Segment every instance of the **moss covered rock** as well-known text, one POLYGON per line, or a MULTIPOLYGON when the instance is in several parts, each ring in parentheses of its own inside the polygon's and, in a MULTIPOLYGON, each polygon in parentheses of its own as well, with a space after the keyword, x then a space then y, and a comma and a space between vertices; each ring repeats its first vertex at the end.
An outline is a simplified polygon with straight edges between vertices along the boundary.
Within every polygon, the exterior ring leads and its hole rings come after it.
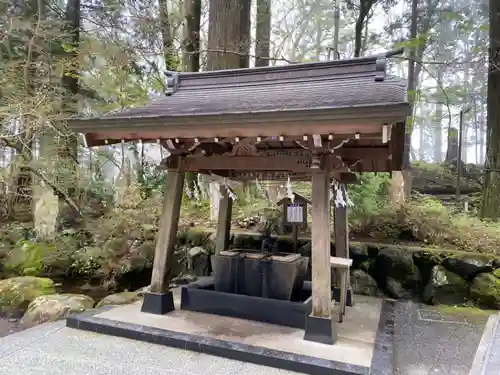
POLYGON ((41 274, 44 268, 44 261, 51 253, 55 252, 56 248, 53 244, 43 243, 36 243, 25 240, 17 243, 14 248, 7 255, 4 261, 5 272, 12 274, 19 275, 36 276, 41 274))
POLYGON ((431 276, 428 283, 425 287, 421 298, 428 304, 438 304, 442 303, 447 304, 461 304, 467 301, 469 285, 466 280, 441 266, 437 265, 432 268, 431 276))
POLYGON ((9 313, 23 310, 34 300, 38 297, 45 295, 56 294, 54 283, 51 279, 45 278, 41 278, 30 276, 21 276, 0 281, 0 311, 9 313))
POLYGON ((385 286, 387 283, 387 279, 391 278, 393 280, 397 281, 405 288, 414 288, 418 283, 419 279, 418 270, 413 261, 412 253, 403 249, 385 248, 380 251, 375 260, 373 273, 375 278, 379 284, 385 286))
POLYGON ((120 293, 112 294, 105 297, 95 306, 98 308, 113 305, 122 305, 132 303, 140 299, 140 297, 137 292, 122 292, 120 293))
POLYGON ((374 296, 378 295, 378 287, 376 281, 367 273, 360 269, 356 269, 351 272, 351 285, 354 293, 364 295, 374 296))
POLYGON ((23 322, 29 324, 38 324, 65 318, 71 314, 81 312, 93 308, 95 301, 89 296, 78 294, 55 294, 36 297, 30 304, 22 319, 23 322))
POLYGON ((489 308, 500 309, 500 279, 496 277, 493 273, 483 273, 476 276, 472 282, 470 289, 470 296, 478 302, 481 306, 489 308))

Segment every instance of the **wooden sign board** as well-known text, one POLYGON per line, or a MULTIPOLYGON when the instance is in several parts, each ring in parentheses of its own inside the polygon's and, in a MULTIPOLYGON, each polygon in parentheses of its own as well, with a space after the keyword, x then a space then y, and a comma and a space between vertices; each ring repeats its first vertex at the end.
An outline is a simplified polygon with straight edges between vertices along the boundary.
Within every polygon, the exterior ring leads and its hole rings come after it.
POLYGON ((305 220, 306 214, 305 216, 306 207, 304 203, 289 203, 285 205, 286 217, 285 215, 286 221, 285 219, 286 224, 302 225, 306 222, 305 220))

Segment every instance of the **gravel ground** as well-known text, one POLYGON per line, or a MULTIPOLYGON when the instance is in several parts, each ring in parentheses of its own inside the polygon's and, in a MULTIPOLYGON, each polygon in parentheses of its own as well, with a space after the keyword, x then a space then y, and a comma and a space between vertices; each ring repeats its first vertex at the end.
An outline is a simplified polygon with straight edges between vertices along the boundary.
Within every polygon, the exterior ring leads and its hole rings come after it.
POLYGON ((465 312, 465 315, 455 313, 451 314, 441 312, 438 308, 411 302, 397 302, 395 312, 394 359, 394 375, 468 375, 476 351, 483 332, 488 315, 476 315, 465 312))
POLYGON ((121 338, 66 328, 64 320, 54 323, 42 324, 26 331, 13 334, 0 340, 0 375, 166 375, 301 375, 299 374, 218 357, 121 338))

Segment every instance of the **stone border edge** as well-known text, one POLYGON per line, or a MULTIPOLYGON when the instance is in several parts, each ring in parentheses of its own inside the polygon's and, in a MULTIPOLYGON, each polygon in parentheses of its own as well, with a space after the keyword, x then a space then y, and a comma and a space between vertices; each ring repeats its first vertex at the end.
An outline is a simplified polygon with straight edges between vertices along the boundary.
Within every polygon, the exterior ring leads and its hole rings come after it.
POLYGON ((487 363, 487 357, 491 350, 491 346, 496 332, 498 331, 498 327, 500 323, 500 314, 494 314, 490 315, 487 321, 480 341, 473 360, 469 374, 470 375, 487 375, 486 369, 487 363))
POLYGON ((393 375, 393 346, 395 301, 383 300, 378 329, 376 335, 375 346, 371 364, 371 368, 279 351, 222 340, 210 339, 200 336, 187 334, 102 318, 95 316, 117 306, 110 306, 89 310, 66 318, 66 327, 103 334, 121 337, 187 350, 208 354, 255 364, 314 375, 393 375))

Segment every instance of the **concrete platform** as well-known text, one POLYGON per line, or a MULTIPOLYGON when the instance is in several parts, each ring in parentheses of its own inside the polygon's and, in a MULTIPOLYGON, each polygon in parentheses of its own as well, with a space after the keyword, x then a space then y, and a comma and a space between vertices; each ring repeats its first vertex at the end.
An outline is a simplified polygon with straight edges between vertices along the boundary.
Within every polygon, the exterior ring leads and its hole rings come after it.
POLYGON ((166 315, 160 316, 141 312, 141 302, 104 310, 96 310, 83 313, 67 319, 67 326, 95 332, 134 339, 167 346, 190 350, 251 363, 314 375, 353 374, 392 375, 392 339, 394 320, 393 315, 394 303, 373 298, 357 296, 355 306, 348 309, 344 322, 338 325, 338 342, 332 346, 302 340, 305 332, 301 329, 292 328, 245 320, 180 310, 173 311, 166 315))

